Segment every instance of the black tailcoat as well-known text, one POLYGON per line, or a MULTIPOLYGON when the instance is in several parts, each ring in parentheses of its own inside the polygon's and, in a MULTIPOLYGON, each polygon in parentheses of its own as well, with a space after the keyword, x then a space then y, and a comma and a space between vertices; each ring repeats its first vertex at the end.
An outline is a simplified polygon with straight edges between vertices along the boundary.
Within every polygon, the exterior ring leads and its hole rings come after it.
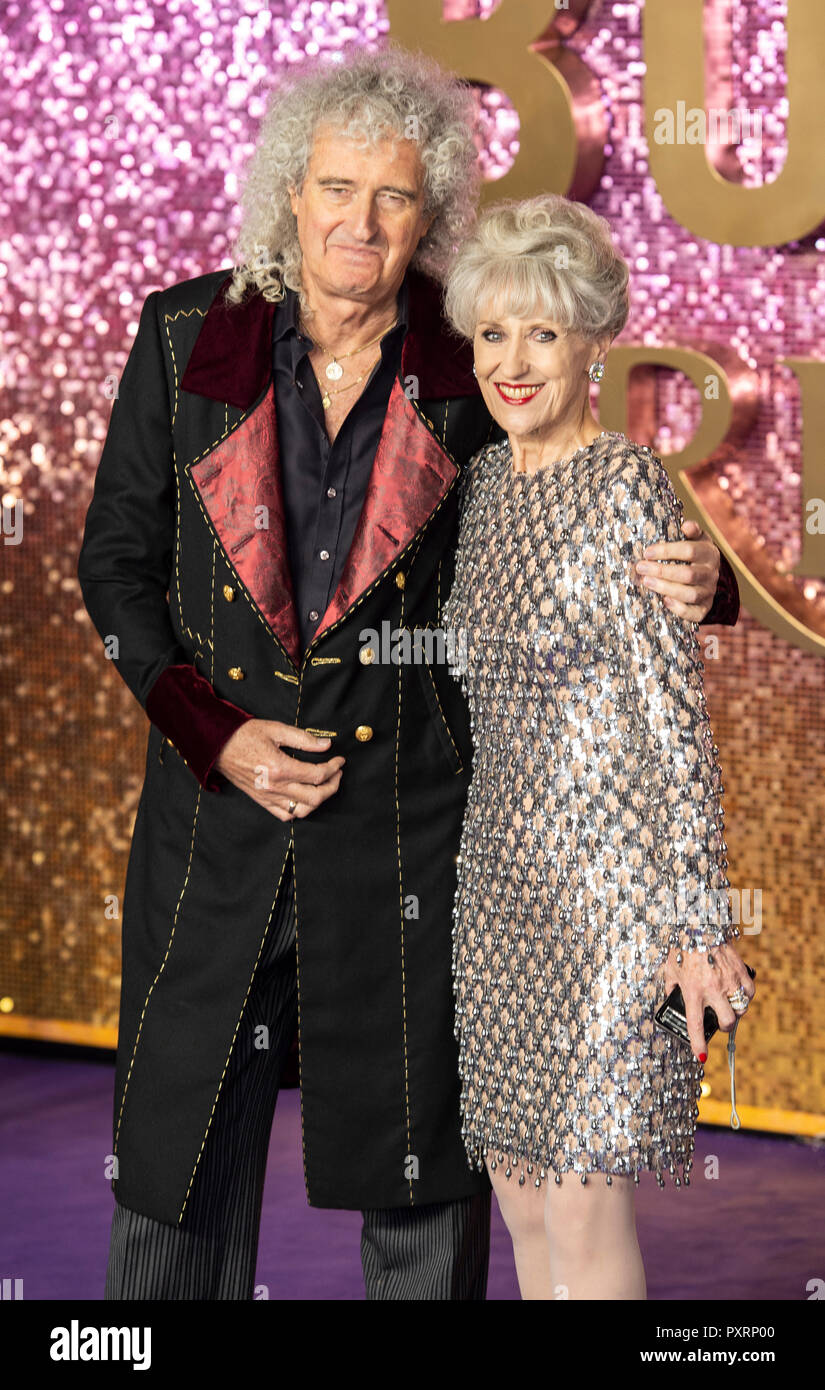
POLYGON ((123 974, 115 1098, 116 1195, 122 1205, 174 1224, 184 1213, 290 848, 294 850, 299 998, 299 1052, 306 1189, 311 1205, 356 1208, 430 1203, 478 1192, 488 1179, 470 1170, 461 1142, 450 964, 455 862, 472 756, 466 706, 445 665, 362 660, 363 630, 435 628, 452 579, 458 485, 465 463, 490 435, 491 422, 474 384, 468 347, 445 331, 435 284, 410 274, 410 323, 361 517, 339 586, 309 648, 301 653, 288 566, 271 371, 272 306, 259 297, 228 309, 217 295, 225 270, 149 295, 116 399, 86 522, 78 572, 86 605, 100 636, 118 638, 117 669, 151 718, 145 773, 127 872, 123 922, 123 974), (309 816, 286 825, 206 767, 207 750, 237 711, 328 733, 347 760, 339 791, 309 816))

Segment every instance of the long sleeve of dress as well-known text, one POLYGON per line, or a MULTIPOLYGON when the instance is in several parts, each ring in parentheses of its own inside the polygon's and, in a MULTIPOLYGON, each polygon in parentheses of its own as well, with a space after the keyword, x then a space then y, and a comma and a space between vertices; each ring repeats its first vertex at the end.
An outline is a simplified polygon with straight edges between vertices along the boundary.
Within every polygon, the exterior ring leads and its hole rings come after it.
POLYGON ((655 938, 659 963, 672 947, 705 950, 733 937, 728 896, 727 852, 723 834, 722 780, 705 701, 702 664, 695 624, 672 614, 659 594, 639 591, 630 570, 646 545, 657 539, 679 539, 683 510, 660 459, 646 447, 626 445, 616 453, 605 494, 603 581, 614 620, 606 628, 606 655, 616 676, 617 706, 615 714, 624 758, 614 790, 624 806, 622 822, 629 854, 644 857, 645 919, 655 938))

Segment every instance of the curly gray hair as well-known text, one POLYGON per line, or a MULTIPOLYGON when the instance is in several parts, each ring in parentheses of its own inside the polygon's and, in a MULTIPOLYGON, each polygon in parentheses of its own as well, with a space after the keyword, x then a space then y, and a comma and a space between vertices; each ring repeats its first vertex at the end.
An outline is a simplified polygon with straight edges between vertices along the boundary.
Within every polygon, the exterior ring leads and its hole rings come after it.
POLYGON ((479 180, 474 130, 475 112, 470 87, 445 72, 434 60, 394 47, 375 53, 361 53, 341 66, 315 63, 289 74, 271 95, 257 147, 249 163, 242 200, 243 216, 235 248, 236 269, 225 299, 233 304, 258 291, 269 301, 283 298, 282 284, 300 293, 301 250, 288 188, 302 189, 317 127, 325 125, 375 143, 389 134, 418 140, 424 171, 425 215, 435 217, 412 258, 412 266, 441 281, 456 250, 474 222, 479 180))
POLYGON ((629 266, 615 249, 608 222, 585 205, 556 194, 544 194, 524 201, 508 200, 487 207, 451 266, 444 299, 447 316, 459 333, 470 339, 474 338, 482 301, 489 300, 506 305, 504 312, 523 318, 539 310, 568 330, 591 340, 616 336, 627 323, 629 266))

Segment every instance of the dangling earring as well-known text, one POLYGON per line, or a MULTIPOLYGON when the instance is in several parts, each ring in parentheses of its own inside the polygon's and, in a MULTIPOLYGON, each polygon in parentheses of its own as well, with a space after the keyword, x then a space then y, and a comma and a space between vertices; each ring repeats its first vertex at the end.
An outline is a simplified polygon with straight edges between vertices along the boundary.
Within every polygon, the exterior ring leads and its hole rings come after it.
POLYGON ((474 377, 477 377, 477 371, 475 363, 474 365, 473 363, 472 370, 474 377))
POLYGON ((591 364, 588 372, 589 380, 595 384, 600 383, 605 373, 605 365, 601 361, 591 364))

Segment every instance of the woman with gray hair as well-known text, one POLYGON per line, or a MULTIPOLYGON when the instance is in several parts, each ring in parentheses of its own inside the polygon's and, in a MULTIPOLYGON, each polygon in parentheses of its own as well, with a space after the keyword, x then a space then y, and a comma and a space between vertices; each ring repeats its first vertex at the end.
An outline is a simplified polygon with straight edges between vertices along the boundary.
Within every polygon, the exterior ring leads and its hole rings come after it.
POLYGON ((688 1183, 705 1047, 702 1011, 709 1005, 729 1032, 755 990, 732 944, 720 774, 705 704, 696 626, 673 615, 659 596, 645 604, 629 570, 647 543, 679 536, 683 512, 659 457, 617 433, 599 429, 590 409, 589 384, 601 379, 609 346, 626 321, 628 268, 613 248, 607 223, 583 205, 549 195, 490 208, 460 252, 448 280, 445 307, 456 329, 473 341, 476 373, 487 406, 508 437, 476 453, 466 472, 455 576, 442 623, 463 634, 466 659, 456 670, 471 710, 475 756, 461 842, 453 928, 453 963, 464 1141, 471 1166, 486 1163, 513 1245, 523 1298, 645 1298, 645 1277, 635 1229, 635 1188, 644 1169, 688 1183), (653 1012, 677 983, 685 996, 690 1045, 655 1026, 653 1012))

